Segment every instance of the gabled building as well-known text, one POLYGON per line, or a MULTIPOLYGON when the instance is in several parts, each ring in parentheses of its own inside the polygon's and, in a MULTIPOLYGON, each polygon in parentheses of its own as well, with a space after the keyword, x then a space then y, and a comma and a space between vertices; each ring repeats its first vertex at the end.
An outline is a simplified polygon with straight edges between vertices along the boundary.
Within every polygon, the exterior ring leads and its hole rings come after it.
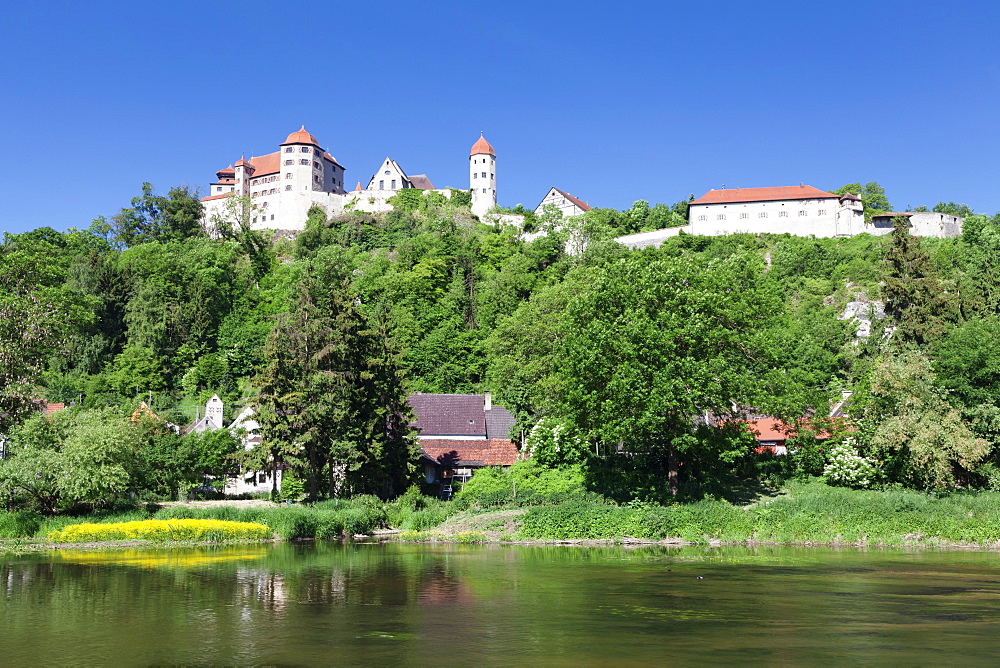
POLYGON ((427 175, 418 175, 408 176, 395 161, 387 157, 376 173, 371 177, 366 190, 389 190, 394 191, 412 188, 427 190, 434 190, 433 185, 427 175))
POLYGON ((509 435, 516 419, 504 406, 494 405, 490 394, 431 394, 417 393, 409 397, 408 402, 416 417, 411 426, 418 430, 421 460, 424 467, 425 483, 441 483, 443 496, 450 497, 452 481, 464 482, 479 468, 486 466, 509 466, 518 460, 521 453, 509 435))
POLYGON ((534 212, 540 216, 543 212, 545 206, 550 205, 555 207, 561 211, 564 218, 579 215, 586 212, 592 208, 589 204, 570 194, 553 186, 536 207, 534 212))

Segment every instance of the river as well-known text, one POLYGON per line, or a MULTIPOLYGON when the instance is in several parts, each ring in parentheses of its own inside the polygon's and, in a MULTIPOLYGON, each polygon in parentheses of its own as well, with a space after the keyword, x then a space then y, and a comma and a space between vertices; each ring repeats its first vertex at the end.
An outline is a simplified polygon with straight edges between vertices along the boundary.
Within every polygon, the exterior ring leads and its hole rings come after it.
POLYGON ((548 665, 553 666, 669 664, 995 664, 1000 662, 1000 554, 986 551, 880 550, 774 547, 597 547, 316 542, 209 548, 53 552, 4 557, 1 562, 4 591, 0 633, 3 665, 449 665, 548 665))

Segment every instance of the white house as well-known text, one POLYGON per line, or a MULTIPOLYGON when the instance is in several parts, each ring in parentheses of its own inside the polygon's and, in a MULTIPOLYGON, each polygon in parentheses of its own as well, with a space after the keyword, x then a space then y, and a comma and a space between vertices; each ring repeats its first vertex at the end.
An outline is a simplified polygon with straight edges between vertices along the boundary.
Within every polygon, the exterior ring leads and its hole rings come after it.
MULTIPOLYGON (((205 212, 206 227, 213 232, 220 218, 235 224, 236 215, 246 215, 253 229, 302 230, 309 208, 319 206, 329 215, 348 210, 375 212, 392 210, 387 200, 403 189, 414 188, 437 191, 450 199, 451 189, 435 189, 427 175, 408 175, 388 156, 363 189, 360 181, 352 192, 345 189, 345 168, 304 127, 290 134, 275 152, 240 160, 216 173, 216 180, 209 185, 209 194, 201 199, 205 212), (246 212, 231 203, 233 194, 246 196, 252 204, 246 212)), ((470 191, 472 195, 472 211, 481 217, 496 204, 496 157, 494 148, 481 136, 470 150, 470 191)))
POLYGON ((566 192, 554 187, 552 187, 533 211, 537 214, 542 214, 545 206, 550 205, 554 206, 562 212, 564 218, 577 215, 584 213, 592 208, 589 204, 566 192))
POLYGON ((862 201, 850 193, 841 196, 804 185, 794 186, 711 190, 701 197, 690 202, 688 212, 690 228, 684 231, 699 235, 724 235, 738 232, 788 234, 822 237, 852 236, 865 231, 862 201))

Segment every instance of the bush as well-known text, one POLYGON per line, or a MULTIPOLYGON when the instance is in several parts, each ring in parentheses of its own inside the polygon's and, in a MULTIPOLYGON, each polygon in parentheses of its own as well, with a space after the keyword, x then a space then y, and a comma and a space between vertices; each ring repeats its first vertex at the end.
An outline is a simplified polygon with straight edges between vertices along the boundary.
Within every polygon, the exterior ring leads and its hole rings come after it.
POLYGON ((221 542, 237 540, 258 540, 270 538, 272 534, 271 528, 263 524, 199 519, 184 519, 162 520, 149 519, 140 521, 112 523, 81 523, 50 531, 46 538, 59 543, 134 540, 168 541, 183 540, 221 542))
POLYGON ((37 511, 31 510, 23 510, 0 514, 0 538, 21 538, 34 536, 39 530, 42 523, 42 517, 37 511))

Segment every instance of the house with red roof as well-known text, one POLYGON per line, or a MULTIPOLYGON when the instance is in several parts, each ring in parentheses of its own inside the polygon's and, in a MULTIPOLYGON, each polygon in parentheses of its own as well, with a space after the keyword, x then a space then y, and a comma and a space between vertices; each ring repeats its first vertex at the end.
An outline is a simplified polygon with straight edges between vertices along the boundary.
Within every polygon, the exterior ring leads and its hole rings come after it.
POLYGON ((715 236, 740 232, 781 234, 786 233, 798 236, 833 237, 852 236, 865 231, 862 201, 853 194, 838 195, 806 185, 794 186, 723 189, 710 191, 689 203, 688 217, 691 234, 715 236))
POLYGON ((544 211, 544 206, 553 206, 562 212, 564 218, 579 215, 584 213, 592 208, 590 205, 578 198, 558 188, 552 187, 533 211, 540 216, 544 211))
POLYGON ((477 469, 489 466, 510 466, 520 458, 520 452, 509 434, 515 423, 515 417, 504 407, 493 403, 491 394, 430 394, 417 392, 409 397, 408 402, 415 416, 411 426, 417 429, 421 463, 424 467, 425 483, 440 483, 444 498, 450 497, 452 482, 463 482, 469 479, 477 469))

